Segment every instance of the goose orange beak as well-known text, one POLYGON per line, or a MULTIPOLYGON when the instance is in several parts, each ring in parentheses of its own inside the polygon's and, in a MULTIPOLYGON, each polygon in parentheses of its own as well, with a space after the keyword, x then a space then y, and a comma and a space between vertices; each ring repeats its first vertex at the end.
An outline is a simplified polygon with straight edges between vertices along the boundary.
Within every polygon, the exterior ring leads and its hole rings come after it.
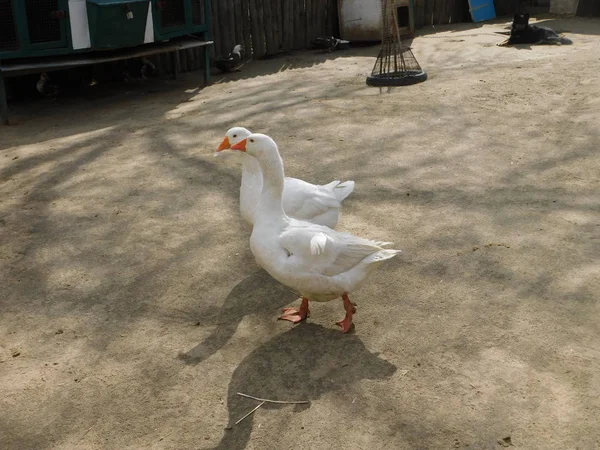
POLYGON ((231 147, 230 142, 227 136, 225 136, 225 137, 219 146, 218 145, 217 152, 219 152, 228 149, 231 147))
POLYGON ((243 139, 243 140, 234 145, 230 147, 233 150, 237 150, 245 152, 246 151, 246 147, 247 139, 243 139))

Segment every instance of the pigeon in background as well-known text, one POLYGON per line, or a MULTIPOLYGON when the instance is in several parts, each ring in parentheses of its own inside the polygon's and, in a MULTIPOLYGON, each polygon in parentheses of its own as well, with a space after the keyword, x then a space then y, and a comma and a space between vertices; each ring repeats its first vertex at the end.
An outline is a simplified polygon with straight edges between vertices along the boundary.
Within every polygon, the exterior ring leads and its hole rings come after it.
POLYGON ((221 72, 225 73, 230 72, 235 69, 237 65, 241 62, 241 58, 242 46, 238 44, 234 48, 232 52, 226 57, 217 58, 214 62, 214 64, 221 72))

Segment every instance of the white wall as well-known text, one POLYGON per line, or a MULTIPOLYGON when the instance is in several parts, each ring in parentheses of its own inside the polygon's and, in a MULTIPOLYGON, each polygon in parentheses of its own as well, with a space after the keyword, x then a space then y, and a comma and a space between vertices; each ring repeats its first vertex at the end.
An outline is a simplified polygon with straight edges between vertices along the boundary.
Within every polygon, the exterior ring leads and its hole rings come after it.
POLYGON ((338 0, 341 35, 341 39, 368 41, 381 39, 381 4, 380 0, 338 0))
POLYGON ((579 0, 551 0, 550 9, 550 13, 559 14, 576 14, 578 3, 579 0))

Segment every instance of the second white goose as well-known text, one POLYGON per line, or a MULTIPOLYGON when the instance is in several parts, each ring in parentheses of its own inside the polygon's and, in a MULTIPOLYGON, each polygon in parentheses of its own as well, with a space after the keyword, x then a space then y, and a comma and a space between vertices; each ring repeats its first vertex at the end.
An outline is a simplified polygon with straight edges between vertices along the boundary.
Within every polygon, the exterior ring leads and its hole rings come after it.
MULTIPOLYGON (((354 181, 341 182, 336 180, 324 185, 315 185, 296 178, 286 177, 284 181, 283 202, 283 207, 287 215, 291 217, 330 227, 335 228, 341 216, 341 204, 353 191, 355 185, 354 181)), ((242 178, 240 190, 240 211, 243 218, 250 224, 254 224, 254 214, 261 194, 263 183, 263 177, 260 165, 256 159, 242 153, 242 178)), ((227 133, 217 150, 219 152, 228 149, 249 136, 252 132, 242 127, 232 127, 227 133)))

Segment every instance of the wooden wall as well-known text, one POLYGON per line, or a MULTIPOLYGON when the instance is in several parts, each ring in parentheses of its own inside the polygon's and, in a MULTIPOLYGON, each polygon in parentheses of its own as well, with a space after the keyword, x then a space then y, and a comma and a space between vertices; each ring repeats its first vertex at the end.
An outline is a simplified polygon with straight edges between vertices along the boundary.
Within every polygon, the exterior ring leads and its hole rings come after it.
POLYGON ((307 48, 312 40, 319 36, 338 35, 337 14, 337 0, 211 0, 212 14, 212 34, 215 45, 215 55, 227 55, 237 43, 243 45, 245 57, 259 58, 276 54, 282 51, 307 48))
POLYGON ((415 0, 415 25, 417 29, 425 26, 438 25, 452 23, 463 22, 469 18, 468 0, 415 0))
POLYGON ((577 16, 600 16, 600 1, 596 0, 579 0, 577 12, 577 16))
MULTIPOLYGON (((471 21, 468 0, 415 0, 415 27, 419 28, 428 26, 471 21)), ((495 7, 497 16, 511 16, 518 10, 528 11, 534 9, 526 5, 532 0, 494 0, 495 7)))
MULTIPOLYGON (((214 56, 223 56, 228 54, 237 43, 244 46, 244 59, 271 56, 281 52, 308 48, 312 40, 319 36, 332 36, 339 37, 339 29, 337 0, 211 0, 212 16, 212 38, 215 43, 212 51, 214 56)), ((468 0, 415 0, 415 24, 416 28, 445 24, 471 21, 468 0)), ((184 72, 198 69, 203 65, 201 50, 189 50, 180 53, 180 71, 184 72)), ((519 4, 533 0, 494 0, 498 15, 512 15, 519 4)), ((161 55, 158 62, 168 72, 171 67, 171 55, 161 55)))

